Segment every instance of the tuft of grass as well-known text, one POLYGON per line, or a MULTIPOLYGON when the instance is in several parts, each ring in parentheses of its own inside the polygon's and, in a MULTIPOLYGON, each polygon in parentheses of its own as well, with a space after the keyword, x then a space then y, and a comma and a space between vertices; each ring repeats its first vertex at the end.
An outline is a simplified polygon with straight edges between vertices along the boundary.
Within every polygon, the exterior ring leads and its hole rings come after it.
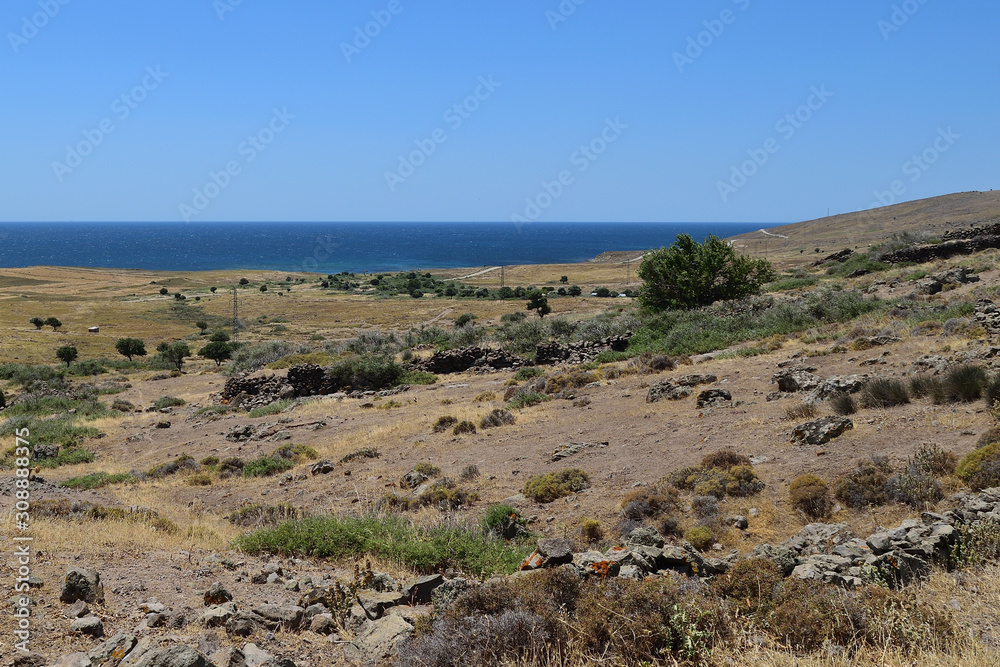
POLYGON ((290 443, 279 447, 272 453, 271 458, 282 459, 296 463, 300 463, 309 460, 314 460, 318 459, 318 454, 315 449, 307 445, 290 443))
POLYGON ((845 392, 838 392, 830 398, 830 405, 834 413, 841 416, 845 416, 853 414, 857 412, 857 406, 853 396, 845 392))
POLYGON ((494 409, 489 414, 484 416, 480 422, 480 428, 484 429, 498 427, 504 425, 514 424, 516 420, 513 414, 509 410, 503 409, 494 409))
POLYGON ((972 402, 980 399, 984 388, 988 383, 989 379, 984 369, 972 364, 960 364, 949 369, 943 379, 944 387, 950 402, 972 402))
POLYGON ((790 420, 799 420, 808 419, 816 416, 818 412, 816 406, 813 402, 806 401, 797 405, 791 406, 786 409, 785 414, 786 418, 790 420))
POLYGON ((507 407, 511 409, 521 409, 533 406, 551 400, 551 397, 545 394, 536 392, 529 392, 522 394, 517 394, 507 403, 507 407))
POLYGON ((301 512, 289 504, 270 505, 260 504, 245 504, 226 517, 234 525, 257 528, 276 525, 286 521, 298 520, 303 516, 301 512))
POLYGON ((905 383, 899 380, 886 378, 876 378, 866 383, 861 392, 861 402, 867 408, 888 408, 910 403, 910 395, 905 383))
POLYGON ((123 473, 111 474, 104 472, 97 472, 84 476, 72 478, 62 482, 61 486, 68 488, 80 490, 86 490, 102 488, 109 485, 134 483, 138 481, 136 477, 130 473, 123 473))
POLYGON ((436 383, 438 380, 438 376, 433 373, 425 371, 409 371, 404 373, 400 379, 400 384, 417 385, 430 385, 436 383))
POLYGON ((415 465, 413 469, 416 472, 429 478, 435 477, 441 474, 441 469, 438 467, 428 462, 420 462, 415 465))
POLYGON ((564 470, 533 476, 526 481, 523 491, 524 495, 536 502, 543 503, 548 503, 560 498, 582 491, 590 486, 587 473, 579 469, 573 468, 564 470))
POLYGON ((811 519, 825 519, 831 515, 834 505, 834 501, 827 485, 822 479, 815 475, 806 474, 795 478, 789 486, 789 494, 792 506, 803 513, 811 519))
POLYGON ((532 378, 544 375, 544 370, 536 367, 521 367, 513 376, 516 381, 525 381, 532 378))
POLYGON ((339 464, 343 464, 349 462, 357 458, 368 458, 372 459, 379 458, 380 454, 376 448, 372 447, 368 447, 357 450, 346 455, 339 460, 339 464))
POLYGON ((400 516, 326 516, 307 518, 256 531, 238 538, 235 547, 251 554, 267 554, 336 559, 355 559, 371 555, 423 573, 442 572, 452 567, 474 576, 488 576, 496 574, 509 574, 517 570, 530 548, 510 544, 481 531, 450 523, 426 527, 417 526, 400 516))
POLYGON ((475 434, 477 430, 474 423, 466 420, 460 422, 453 427, 453 435, 470 434, 475 434))
POLYGON ((267 405, 254 408, 248 412, 248 416, 252 418, 256 418, 276 415, 284 411, 298 402, 293 399, 283 399, 274 402, 267 405))
POLYGON ((456 417, 449 415, 444 415, 437 419, 432 428, 433 432, 440 433, 452 428, 460 421, 456 417))

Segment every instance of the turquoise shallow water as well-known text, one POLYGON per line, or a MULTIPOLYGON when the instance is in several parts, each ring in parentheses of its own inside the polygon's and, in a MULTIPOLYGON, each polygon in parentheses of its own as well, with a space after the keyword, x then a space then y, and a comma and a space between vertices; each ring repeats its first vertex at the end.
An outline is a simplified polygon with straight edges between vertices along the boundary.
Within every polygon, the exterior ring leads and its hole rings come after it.
POLYGON ((678 233, 689 233, 699 241, 709 234, 726 237, 774 225, 757 223, 543 223, 520 226, 504 222, 482 223, 231 223, 0 223, 0 268, 42 265, 171 270, 260 269, 330 273, 548 263, 577 263, 611 250, 644 250, 671 244, 678 233))

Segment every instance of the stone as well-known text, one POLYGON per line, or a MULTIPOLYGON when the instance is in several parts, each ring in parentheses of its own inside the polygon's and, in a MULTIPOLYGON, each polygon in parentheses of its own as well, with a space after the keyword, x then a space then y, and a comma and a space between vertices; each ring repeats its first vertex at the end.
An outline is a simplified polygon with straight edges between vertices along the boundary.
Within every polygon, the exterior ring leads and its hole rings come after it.
POLYGON ((295 629, 299 626, 304 613, 303 608, 293 605, 285 605, 263 604, 253 608, 253 613, 265 620, 267 624, 274 629, 280 628, 289 629, 295 629))
POLYGON ((313 476, 332 473, 335 469, 333 463, 327 460, 322 460, 310 466, 310 471, 313 476))
POLYGON ((165 421, 160 421, 156 423, 155 428, 160 429, 168 429, 172 426, 170 421, 163 420, 165 421))
POLYGON ((432 599, 432 595, 435 589, 444 583, 444 577, 439 574, 422 577, 408 583, 401 591, 404 598, 410 605, 418 605, 429 604, 432 599))
POLYGON ((242 650, 247 667, 259 667, 274 659, 273 655, 257 646, 255 643, 246 643, 242 650))
POLYGON ((350 661, 357 664, 364 662, 371 664, 387 664, 391 658, 397 654, 399 645, 412 635, 415 627, 396 615, 389 615, 371 623, 351 642, 345 646, 345 657, 350 661))
POLYGON ((794 569, 797 563, 796 554, 790 549, 786 547, 776 546, 766 543, 757 546, 751 553, 751 558, 760 558, 769 560, 779 566, 782 570, 784 576, 789 576, 794 569))
POLYGON ((357 593, 356 600, 370 620, 378 619, 382 617, 387 609, 402 603, 407 599, 402 592, 380 592, 376 591, 362 590, 357 593))
POLYGON ((73 620, 70 626, 70 632, 96 637, 101 637, 104 633, 102 620, 98 617, 94 616, 85 617, 73 620))
POLYGON ((661 400, 680 400, 688 396, 692 393, 692 388, 680 386, 667 379, 656 383, 651 386, 647 393, 646 402, 651 403, 657 402, 661 400))
POLYGON ((256 630, 258 626, 254 620, 250 618, 237 616, 230 620, 226 625, 226 632, 230 635, 242 637, 247 637, 253 634, 256 630))
POLYGON ((574 562, 578 563, 585 575, 597 576, 603 578, 609 578, 617 576, 621 567, 620 559, 610 558, 604 554, 594 551, 589 551, 574 557, 574 562))
POLYGON ((810 392, 806 400, 812 402, 819 402, 827 400, 836 394, 843 393, 855 393, 861 390, 868 381, 869 376, 865 374, 858 375, 856 374, 847 376, 833 376, 823 381, 820 385, 810 392))
POLYGON ((831 524, 813 523, 804 527, 795 535, 783 542, 781 546, 800 556, 804 556, 816 554, 829 553, 833 547, 850 541, 853 537, 846 523, 831 524))
POLYGON ((699 409, 708 407, 719 406, 732 401, 732 397, 730 392, 724 389, 709 389, 699 393, 697 400, 697 406, 699 409))
POLYGON ((625 543, 627 547, 633 548, 639 546, 644 546, 658 548, 662 548, 664 544, 664 538, 654 528, 647 526, 642 526, 632 530, 626 538, 625 543))
POLYGON ((47 660, 45 656, 34 652, 17 650, 15 655, 11 663, 12 667, 45 667, 47 660))
POLYGON ((717 382, 718 380, 717 376, 710 374, 690 374, 681 377, 676 380, 676 384, 685 387, 693 387, 705 384, 711 384, 717 382))
POLYGON ((566 539, 560 538, 542 538, 537 541, 536 545, 536 549, 543 561, 543 567, 552 567, 567 563, 572 562, 573 558, 572 548, 570 544, 566 539))
POLYGON ((219 582, 214 582, 204 594, 203 599, 205 606, 219 605, 233 600, 232 594, 219 582))
POLYGON ((309 630, 312 632, 323 635, 329 635, 334 633, 336 628, 334 624, 332 615, 327 613, 314 615, 310 623, 309 630))
POLYGON ((92 667, 92 664, 87 654, 82 652, 74 653, 62 656, 55 662, 55 667, 92 667))
POLYGON ((70 619, 74 619, 89 615, 90 611, 89 607, 85 601, 81 600, 77 600, 77 601, 68 606, 63 612, 64 617, 70 619))
POLYGON ((203 612, 197 621, 208 628, 220 627, 224 626, 234 617, 237 612, 237 607, 232 601, 223 604, 210 607, 203 612))
POLYGON ((727 521, 728 524, 740 530, 746 530, 749 525, 748 519, 744 516, 740 515, 735 515, 728 518, 727 521))
POLYGON ((135 662, 135 667, 208 667, 208 663, 203 655, 191 647, 180 645, 175 645, 163 648, 149 650, 135 662))
POLYGON ((850 418, 845 417, 829 416, 814 421, 801 424, 794 428, 791 435, 792 442, 796 444, 808 444, 817 445, 824 444, 842 435, 855 426, 850 418))
POLYGON ((822 378, 810 372, 796 368, 780 370, 773 375, 771 381, 777 384, 780 392, 793 393, 803 391, 810 391, 817 388, 823 382, 822 378))
POLYGON ((246 667, 246 661, 242 650, 236 647, 223 647, 213 653, 210 658, 212 664, 218 667, 246 667))
POLYGON ((138 642, 135 636, 123 633, 119 633, 103 643, 89 652, 88 657, 93 667, 101 667, 105 665, 109 667, 116 667, 122 660, 127 655, 134 649, 138 642))
POLYGON ((89 603, 104 603, 104 588, 97 571, 90 569, 71 567, 64 577, 60 600, 67 604, 82 600, 89 603))

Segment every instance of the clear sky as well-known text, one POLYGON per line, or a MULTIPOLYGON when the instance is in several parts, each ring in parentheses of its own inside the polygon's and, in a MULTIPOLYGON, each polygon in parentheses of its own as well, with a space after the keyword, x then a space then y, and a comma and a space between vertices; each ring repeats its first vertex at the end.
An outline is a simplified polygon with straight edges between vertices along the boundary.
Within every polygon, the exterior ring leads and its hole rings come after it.
POLYGON ((739 0, 355 0, 5 0, 0 7, 0 119, 0 221, 130 220, 507 221, 514 216, 544 221, 790 222, 871 207, 881 197, 884 203, 998 186, 1000 84, 1000 4, 993 0, 840 0, 836 2, 739 0))

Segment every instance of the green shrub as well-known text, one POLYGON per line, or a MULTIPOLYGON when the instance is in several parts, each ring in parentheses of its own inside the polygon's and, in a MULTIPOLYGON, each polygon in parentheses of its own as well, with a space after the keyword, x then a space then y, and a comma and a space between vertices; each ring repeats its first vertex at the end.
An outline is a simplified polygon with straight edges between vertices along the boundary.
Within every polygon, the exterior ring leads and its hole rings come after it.
POLYGON ((518 393, 507 403, 507 407, 511 409, 522 409, 536 405, 551 400, 551 397, 545 394, 537 392, 518 393))
POLYGON ((861 390, 861 401, 865 408, 888 408, 909 403, 910 397, 906 385, 900 380, 885 378, 875 378, 868 382, 861 390))
POLYGON ((171 396, 162 396, 151 405, 158 410, 170 407, 176 407, 185 405, 186 401, 183 399, 171 396))
POLYGON ((1000 485, 1000 442, 995 442, 975 450, 961 459, 955 468, 955 474, 975 491, 1000 485))
POLYGON ((743 497, 753 495, 764 489, 765 485, 758 477, 749 462, 749 458, 732 450, 726 449, 707 456, 703 459, 702 465, 680 469, 668 476, 669 483, 679 489, 693 491, 695 495, 702 496, 710 495, 720 498, 727 496, 743 497))
POLYGON ((415 385, 430 385, 436 383, 439 377, 433 373, 425 371, 406 371, 400 379, 400 384, 415 385))
POLYGON ((365 390, 380 390, 389 388, 399 383, 404 375, 403 368, 390 357, 374 356, 355 356, 341 360, 326 368, 327 377, 334 387, 338 389, 365 390))
POLYGON ((261 477, 272 476, 286 471, 294 467, 294 463, 282 458, 275 458, 267 456, 263 456, 246 464, 242 469, 241 475, 246 478, 261 477))
POLYGON ((215 456, 210 456, 203 458, 200 462, 200 464, 209 467, 215 467, 219 465, 220 459, 215 456))
POLYGON ((476 434, 476 428, 475 424, 470 421, 462 421, 455 425, 453 429, 453 435, 470 434, 476 434))
POLYGON ((989 379, 983 386, 982 392, 988 408, 994 408, 994 407, 1000 399, 1000 374, 998 374, 989 379))
POLYGON ((211 476, 205 473, 197 473, 188 477, 185 481, 186 484, 192 486, 208 486, 212 485, 212 480, 211 476))
POLYGON ((650 518, 655 518, 676 513, 681 507, 677 489, 668 485, 656 485, 634 489, 626 494, 621 502, 621 514, 624 519, 638 522, 650 518))
POLYGON ((450 415, 446 415, 438 418, 434 424, 432 430, 436 433, 440 433, 452 428, 458 423, 458 419, 455 417, 450 415))
POLYGON ((227 477, 241 475, 246 465, 246 464, 240 457, 228 457, 220 462, 218 466, 218 471, 221 477, 225 478, 227 477))
POLYGON ((474 576, 512 573, 519 567, 529 548, 508 544, 479 530, 473 530, 454 524, 444 524, 428 527, 419 527, 399 516, 392 515, 383 517, 373 516, 356 517, 318 516, 285 523, 240 537, 236 541, 237 548, 252 554, 268 554, 341 560, 371 555, 423 573, 441 572, 454 567, 474 576))
POLYGON ((428 462, 420 462, 415 465, 413 469, 416 472, 429 478, 435 477, 441 474, 441 469, 438 467, 428 462))
POLYGON ((951 368, 946 373, 943 379, 944 386, 950 401, 955 402, 972 402, 980 399, 982 395, 984 386, 988 385, 988 378, 986 373, 981 367, 970 364, 962 364, 951 368))
POLYGON ((15 416, 11 411, 21 407, 21 403, 5 410, 6 421, 0 424, 0 436, 12 436, 19 430, 26 428, 30 430, 31 436, 30 441, 33 446, 46 445, 57 445, 64 449, 73 448, 86 438, 95 437, 100 433, 96 428, 76 425, 71 417, 61 417, 46 419, 39 419, 26 415, 15 416))
POLYGON ((544 375, 544 370, 536 367, 521 367, 514 375, 514 379, 520 381, 525 381, 532 378, 544 375))
POLYGON ((938 378, 926 375, 920 375, 911 377, 909 383, 910 392, 914 398, 923 398, 928 396, 941 398, 941 400, 936 402, 944 402, 944 387, 942 381, 938 378))
POLYGON ((835 489, 835 496, 843 504, 854 509, 862 509, 870 506, 875 507, 881 506, 889 502, 884 488, 892 471, 887 457, 874 456, 869 459, 861 461, 853 471, 837 482, 835 489))
POLYGON ((95 489, 115 484, 134 483, 138 481, 134 475, 127 473, 110 474, 105 472, 99 472, 80 477, 72 478, 62 482, 61 486, 68 488, 84 490, 95 489))
POLYGON ((601 542, 604 538, 604 532, 600 521, 595 519, 585 517, 580 520, 580 531, 581 535, 586 542, 590 544, 601 542))
POLYGON ((173 460, 157 465, 148 471, 147 475, 155 479, 161 478, 176 474, 183 471, 196 471, 199 465, 190 455, 182 455, 173 460))
POLYGON ((514 415, 509 410, 497 408, 493 410, 482 418, 480 422, 480 428, 484 429, 498 427, 504 425, 514 424, 516 420, 514 415))
POLYGON ((709 549, 715 541, 715 537, 711 529, 706 526, 699 526, 688 529, 684 533, 684 539, 690 543, 694 548, 700 551, 705 551, 709 549))
POLYGON ((794 508, 802 512, 811 519, 825 519, 831 515, 834 504, 833 499, 825 482, 820 478, 811 474, 807 474, 797 477, 789 486, 789 491, 791 503, 794 508))
POLYGON ((284 411, 290 407, 297 404, 297 401, 293 399, 282 399, 263 406, 255 407, 248 412, 248 416, 252 418, 257 418, 276 415, 284 411))
POLYGON ((536 502, 543 503, 551 502, 559 498, 579 492, 589 487, 589 477, 585 471, 575 468, 533 476, 526 481, 523 491, 524 495, 536 502))
POLYGON ((951 565, 957 567, 967 567, 1000 562, 1000 522, 994 519, 990 519, 973 524, 963 523, 956 526, 959 532, 959 539, 950 556, 951 565))

